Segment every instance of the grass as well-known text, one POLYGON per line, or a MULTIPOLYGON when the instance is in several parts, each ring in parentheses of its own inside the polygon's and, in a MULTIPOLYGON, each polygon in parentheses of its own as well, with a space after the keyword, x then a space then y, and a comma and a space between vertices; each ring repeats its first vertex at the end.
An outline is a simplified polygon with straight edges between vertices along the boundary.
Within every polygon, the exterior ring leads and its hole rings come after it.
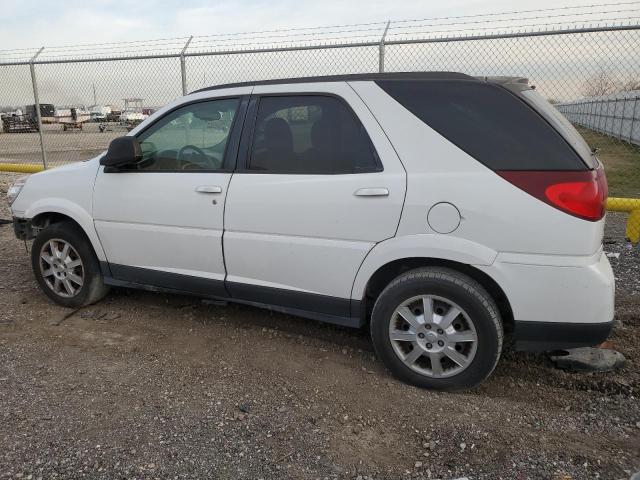
POLYGON ((598 156, 605 167, 609 188, 609 197, 623 197, 640 198, 640 147, 582 127, 577 127, 579 131, 591 148, 598 148, 598 156))

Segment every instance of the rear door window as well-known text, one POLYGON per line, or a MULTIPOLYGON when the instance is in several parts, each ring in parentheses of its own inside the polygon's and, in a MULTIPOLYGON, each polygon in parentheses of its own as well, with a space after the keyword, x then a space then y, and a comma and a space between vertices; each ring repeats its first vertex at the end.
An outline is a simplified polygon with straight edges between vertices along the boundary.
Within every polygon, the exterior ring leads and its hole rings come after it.
POLYGON ((376 82, 380 87, 421 120, 464 151, 492 170, 586 170, 586 165, 560 134, 528 104, 500 86, 481 82, 469 81, 398 81, 388 80, 376 82))
POLYGON ((343 174, 381 171, 379 159, 365 129, 359 120, 343 101, 335 97, 318 95, 297 95, 295 96, 265 96, 260 98, 258 108, 252 147, 249 159, 248 169, 255 172, 272 173, 317 174, 343 174))

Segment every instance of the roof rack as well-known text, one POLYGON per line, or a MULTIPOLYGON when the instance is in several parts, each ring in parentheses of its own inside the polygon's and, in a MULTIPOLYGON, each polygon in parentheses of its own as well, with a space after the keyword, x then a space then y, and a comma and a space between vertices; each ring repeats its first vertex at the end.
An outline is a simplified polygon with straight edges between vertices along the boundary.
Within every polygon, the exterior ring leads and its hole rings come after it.
POLYGON ((470 80, 475 81, 475 78, 462 73, 437 71, 435 72, 395 72, 352 74, 325 76, 303 77, 267 80, 225 84, 207 87, 195 91, 190 93, 195 93, 213 90, 230 88, 247 86, 270 85, 298 83, 331 82, 358 81, 404 80, 470 80))

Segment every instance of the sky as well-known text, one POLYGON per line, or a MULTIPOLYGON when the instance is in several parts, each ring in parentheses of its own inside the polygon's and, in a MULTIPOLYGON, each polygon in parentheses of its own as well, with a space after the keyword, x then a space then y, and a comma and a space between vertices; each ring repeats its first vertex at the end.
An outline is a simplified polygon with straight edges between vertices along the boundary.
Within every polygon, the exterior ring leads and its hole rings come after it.
MULTIPOLYGON (((40 64, 35 67, 41 102, 62 106, 91 104, 96 103, 120 105, 124 97, 144 97, 146 106, 159 106, 182 94, 181 67, 177 57, 137 60, 94 61, 99 58, 170 53, 177 56, 189 35, 194 35, 186 62, 186 91, 218 84, 261 79, 377 71, 379 61, 377 42, 387 20, 395 21, 387 39, 400 40, 405 29, 411 38, 460 35, 461 29, 482 35, 517 27, 515 31, 563 28, 577 22, 591 23, 614 19, 617 23, 640 22, 640 0, 495 0, 450 0, 444 1, 404 0, 236 0, 221 2, 198 0, 46 0, 0 0, 0 62, 27 62, 40 46, 46 47, 38 60, 55 61, 91 57, 93 62, 40 64), (296 41, 318 44, 354 42, 335 35, 359 35, 368 28, 372 47, 227 54, 229 50, 263 49, 271 46, 282 47, 283 38, 290 33, 229 35, 241 32, 282 30, 295 28, 296 41), (198 53, 223 51, 223 55, 194 56, 198 53), (349 25, 328 29, 313 29, 320 26, 349 25), (377 21, 375 27, 360 25, 377 21), (422 19, 417 22, 401 22, 410 19, 422 19)), ((388 45, 385 54, 385 71, 450 70, 476 75, 504 75, 528 77, 547 98, 565 101, 581 97, 589 80, 604 72, 618 85, 636 79, 640 70, 637 54, 640 30, 602 34, 582 34, 413 45, 388 45)), ((0 65, 0 107, 33 104, 33 93, 28 65, 0 65)))
MULTIPOLYGON (((441 1, 411 0, 241 0, 223 1, 185 0, 66 0, 62 1, 44 0, 0 0, 0 50, 16 48, 152 39, 189 35, 202 35, 294 27, 308 27, 328 25, 372 22, 388 20, 447 16, 546 8, 559 6, 557 0, 454 0, 441 1)), ((562 6, 584 5, 597 2, 564 0, 562 6)))

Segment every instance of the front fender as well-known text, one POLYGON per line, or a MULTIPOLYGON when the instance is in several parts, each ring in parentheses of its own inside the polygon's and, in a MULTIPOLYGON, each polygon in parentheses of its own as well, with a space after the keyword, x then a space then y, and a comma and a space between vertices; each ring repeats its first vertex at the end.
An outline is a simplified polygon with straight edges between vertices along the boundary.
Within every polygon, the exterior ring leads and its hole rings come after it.
POLYGON ((33 219, 37 215, 45 213, 55 213, 62 214, 69 217, 79 224, 89 239, 97 256, 99 261, 106 261, 106 257, 96 232, 92 218, 88 212, 80 206, 64 198, 50 197, 46 197, 35 201, 29 206, 25 213, 25 218, 33 219))
POLYGON ((417 234, 388 239, 375 245, 367 255, 359 269, 352 288, 351 298, 359 300, 363 298, 368 281, 378 269, 393 261, 411 258, 426 258, 453 261, 468 265, 478 265, 487 266, 492 264, 497 256, 497 252, 485 246, 469 240, 457 237, 437 234, 417 234))

